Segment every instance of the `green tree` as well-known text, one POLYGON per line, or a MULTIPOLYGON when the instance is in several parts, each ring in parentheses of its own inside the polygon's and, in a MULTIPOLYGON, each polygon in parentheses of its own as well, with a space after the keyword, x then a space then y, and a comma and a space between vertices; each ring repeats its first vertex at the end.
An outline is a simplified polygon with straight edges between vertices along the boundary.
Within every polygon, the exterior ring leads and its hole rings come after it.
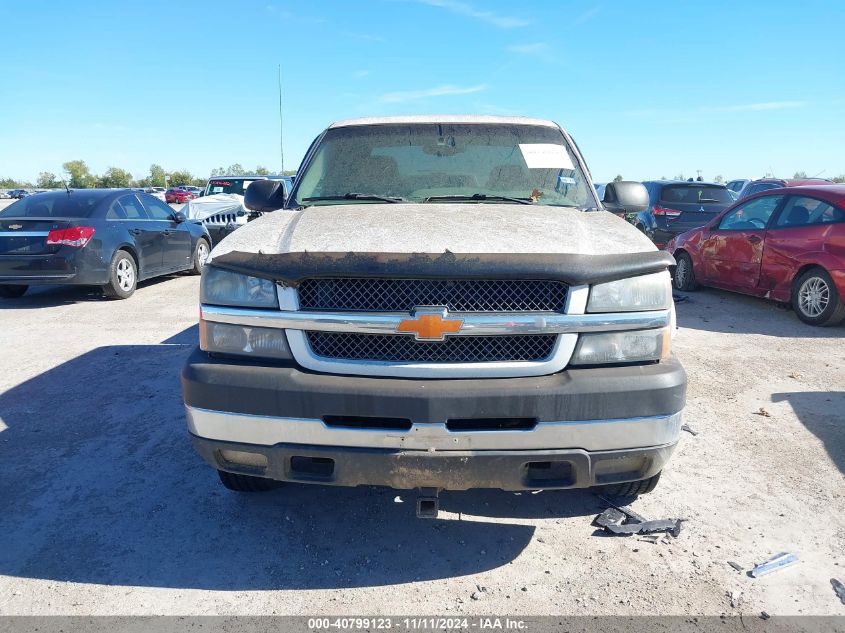
POLYGON ((613 182, 622 182, 624 179, 622 175, 620 174, 618 174, 613 180, 613 182))
POLYGON ((674 177, 674 180, 682 181, 686 180, 686 179, 683 174, 684 173, 680 173, 674 177))
POLYGON ((721 184, 723 184, 725 181, 724 177, 721 175, 717 175, 714 180, 714 182, 721 184))
POLYGON ((179 186, 190 185, 195 179, 193 175, 187 170, 177 170, 169 173, 169 186, 179 186))
POLYGON ((57 180, 55 174, 48 172, 40 172, 37 180, 36 185, 39 188, 48 189, 60 187, 61 183, 57 180))
POLYGON ((798 179, 805 179, 808 177, 806 172, 804 171, 796 171, 793 176, 793 178, 798 179))
POLYGON ((165 172, 164 168, 157 164, 153 164, 150 166, 149 177, 149 186, 164 187, 165 185, 165 172))
POLYGON ((0 181, 0 188, 11 189, 15 188, 19 188, 19 183, 15 179, 9 178, 2 178, 0 181))
POLYGON ((845 174, 841 174, 841 175, 834 177, 832 180, 837 183, 845 183, 845 174))
POLYGON ((86 163, 82 160, 74 160, 63 163, 62 168, 68 175, 69 186, 73 188, 88 188, 94 186, 96 179, 90 172, 86 163))
POLYGON ((98 186, 105 188, 123 188, 131 186, 132 179, 132 175, 128 172, 122 169, 114 167, 109 167, 103 175, 98 178, 97 182, 98 186))

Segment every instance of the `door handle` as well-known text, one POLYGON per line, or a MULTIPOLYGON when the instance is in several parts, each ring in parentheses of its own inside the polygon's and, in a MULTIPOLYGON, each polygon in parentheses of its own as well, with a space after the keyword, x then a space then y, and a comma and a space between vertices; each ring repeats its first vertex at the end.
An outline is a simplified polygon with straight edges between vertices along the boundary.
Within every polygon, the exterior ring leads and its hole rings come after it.
POLYGON ((143 232, 139 229, 131 229, 130 228, 129 233, 135 236, 137 236, 141 234, 143 232))
POLYGON ((762 242, 762 238, 758 236, 754 235, 747 237, 747 241, 753 244, 757 244, 761 242, 762 242))
POLYGON ((167 237, 171 236, 174 232, 173 230, 165 230, 163 233, 163 235, 167 237))

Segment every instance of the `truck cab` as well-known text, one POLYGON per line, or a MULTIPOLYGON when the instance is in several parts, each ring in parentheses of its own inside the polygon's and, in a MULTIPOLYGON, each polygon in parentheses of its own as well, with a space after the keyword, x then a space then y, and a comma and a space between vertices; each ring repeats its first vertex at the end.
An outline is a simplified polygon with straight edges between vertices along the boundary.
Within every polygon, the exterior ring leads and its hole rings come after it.
POLYGON ((213 250, 202 275, 200 343, 181 373, 188 428, 195 447, 231 490, 267 490, 287 481, 329 485, 380 485, 420 491, 419 515, 434 516, 439 489, 491 488, 521 490, 600 487, 605 493, 635 495, 653 489, 679 438, 687 377, 671 350, 675 319, 668 269, 675 260, 615 213, 637 213, 648 205, 648 194, 640 183, 608 183, 601 201, 573 139, 555 122, 518 117, 415 117, 353 119, 330 125, 310 147, 290 193, 277 181, 257 181, 246 190, 245 207, 260 213, 283 208, 286 213, 267 213, 221 241, 213 250))

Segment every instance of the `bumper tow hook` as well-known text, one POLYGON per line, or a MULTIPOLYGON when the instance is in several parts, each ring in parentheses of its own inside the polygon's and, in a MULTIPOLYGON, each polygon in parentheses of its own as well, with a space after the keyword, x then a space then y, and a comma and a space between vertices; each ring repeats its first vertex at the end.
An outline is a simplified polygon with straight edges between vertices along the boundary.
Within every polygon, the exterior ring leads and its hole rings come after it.
POLYGON ((417 518, 434 519, 438 518, 439 508, 439 488, 420 488, 416 503, 416 514, 417 518))

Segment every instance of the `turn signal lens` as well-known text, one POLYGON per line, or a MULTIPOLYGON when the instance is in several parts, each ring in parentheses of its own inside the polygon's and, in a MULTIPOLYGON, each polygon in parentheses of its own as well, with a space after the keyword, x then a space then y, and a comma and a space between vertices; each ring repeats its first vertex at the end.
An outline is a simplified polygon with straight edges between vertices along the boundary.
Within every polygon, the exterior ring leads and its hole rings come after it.
POLYGON ((671 336, 669 328, 647 330, 581 334, 571 361, 571 365, 596 365, 656 361, 669 357, 671 336))
POLYGON ((272 328, 250 327, 200 320, 200 348, 206 352, 280 359, 286 360, 292 358, 284 330, 272 328))

